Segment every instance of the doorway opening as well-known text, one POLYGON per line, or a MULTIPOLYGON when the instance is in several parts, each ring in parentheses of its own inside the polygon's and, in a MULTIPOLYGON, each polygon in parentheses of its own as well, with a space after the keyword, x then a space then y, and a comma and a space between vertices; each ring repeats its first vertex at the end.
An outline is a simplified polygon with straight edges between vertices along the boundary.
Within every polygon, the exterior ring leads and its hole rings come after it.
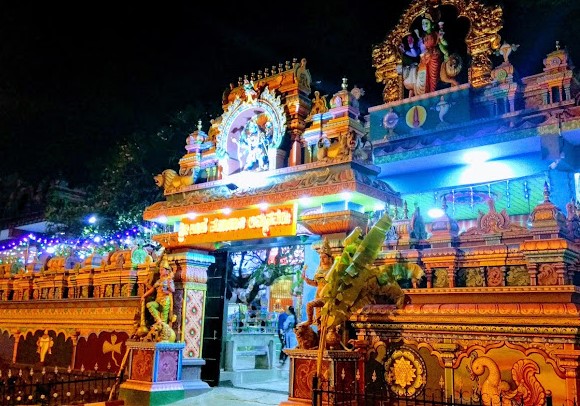
POLYGON ((284 393, 288 392, 289 364, 279 365, 282 348, 282 341, 279 334, 278 317, 290 306, 294 306, 297 315, 301 314, 303 286, 302 271, 304 263, 304 245, 290 245, 289 246, 271 247, 229 252, 227 283, 224 311, 224 329, 220 377, 220 386, 230 386, 254 389, 263 389, 284 393))

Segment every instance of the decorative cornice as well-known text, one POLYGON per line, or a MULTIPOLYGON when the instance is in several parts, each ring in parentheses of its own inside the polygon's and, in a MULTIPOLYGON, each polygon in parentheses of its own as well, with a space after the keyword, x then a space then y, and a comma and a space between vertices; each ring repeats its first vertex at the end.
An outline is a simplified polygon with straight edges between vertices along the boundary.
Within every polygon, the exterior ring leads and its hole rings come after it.
POLYGON ((12 331, 16 330, 23 334, 29 332, 33 333, 38 330, 51 329, 58 333, 62 332, 67 336, 77 335, 87 337, 92 333, 98 334, 103 331, 123 331, 129 334, 133 332, 136 312, 140 309, 139 297, 128 297, 130 298, 100 299, 96 298, 16 302, 10 301, 2 303, 2 316, 0 320, 0 330, 12 331))
POLYGON ((396 201, 400 198, 388 185, 381 181, 372 178, 373 169, 353 162, 349 159, 332 165, 320 162, 277 170, 272 176, 273 180, 268 186, 251 188, 242 188, 232 191, 224 185, 224 181, 206 183, 206 187, 170 196, 166 201, 156 203, 148 207, 144 213, 144 220, 151 220, 162 215, 169 216, 185 215, 188 211, 194 211, 198 213, 210 212, 223 208, 223 204, 227 201, 228 207, 234 209, 246 207, 260 203, 266 200, 272 204, 278 204, 298 199, 296 190, 314 197, 341 193, 345 191, 357 191, 368 194, 384 201, 396 201))

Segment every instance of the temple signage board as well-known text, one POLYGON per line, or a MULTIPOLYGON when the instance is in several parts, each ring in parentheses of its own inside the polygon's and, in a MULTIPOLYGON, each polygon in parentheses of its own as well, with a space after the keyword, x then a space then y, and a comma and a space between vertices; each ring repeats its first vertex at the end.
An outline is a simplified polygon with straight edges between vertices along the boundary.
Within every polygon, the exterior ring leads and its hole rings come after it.
POLYGON ((296 235, 296 208, 294 204, 272 206, 265 209, 253 208, 234 211, 229 214, 219 213, 200 215, 193 219, 184 218, 179 226, 178 237, 178 242, 193 242, 197 243, 253 239, 296 235))

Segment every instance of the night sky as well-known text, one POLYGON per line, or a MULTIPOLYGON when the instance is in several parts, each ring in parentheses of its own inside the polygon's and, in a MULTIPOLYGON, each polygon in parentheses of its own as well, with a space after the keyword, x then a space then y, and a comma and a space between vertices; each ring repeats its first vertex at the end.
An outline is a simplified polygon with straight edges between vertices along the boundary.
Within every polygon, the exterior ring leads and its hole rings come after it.
MULTIPOLYGON (((348 77, 349 88, 356 84, 367 92, 361 101, 363 108, 381 103, 382 84, 375 83, 371 57, 372 45, 381 42, 397 22, 410 1, 393 0, 373 1, 313 1, 234 3, 219 2, 177 1, 155 2, 126 1, 72 2, 9 1, 0 3, 0 177, 16 172, 32 180, 59 173, 73 182, 81 182, 89 161, 97 161, 117 141, 130 134, 156 132, 178 110, 189 104, 202 105, 209 117, 221 113, 220 103, 223 90, 240 76, 295 58, 306 57, 315 86, 325 94, 339 91, 342 76, 348 77)), ((580 11, 576 1, 541 0, 521 1, 509 0, 502 3, 491 1, 483 3, 504 5, 504 28, 501 38, 521 46, 511 59, 522 76, 541 72, 542 60, 558 40, 569 48, 573 59, 580 59, 580 45, 573 40, 579 33, 580 11)))

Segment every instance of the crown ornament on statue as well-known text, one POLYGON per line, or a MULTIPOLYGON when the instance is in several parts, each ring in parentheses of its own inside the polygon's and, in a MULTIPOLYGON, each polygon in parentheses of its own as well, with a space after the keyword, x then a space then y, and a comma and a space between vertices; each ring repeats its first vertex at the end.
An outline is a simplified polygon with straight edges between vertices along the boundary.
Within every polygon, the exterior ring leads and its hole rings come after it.
POLYGON ((332 251, 329 242, 327 238, 324 238, 324 239, 322 247, 321 252, 329 256, 332 256, 332 251))

